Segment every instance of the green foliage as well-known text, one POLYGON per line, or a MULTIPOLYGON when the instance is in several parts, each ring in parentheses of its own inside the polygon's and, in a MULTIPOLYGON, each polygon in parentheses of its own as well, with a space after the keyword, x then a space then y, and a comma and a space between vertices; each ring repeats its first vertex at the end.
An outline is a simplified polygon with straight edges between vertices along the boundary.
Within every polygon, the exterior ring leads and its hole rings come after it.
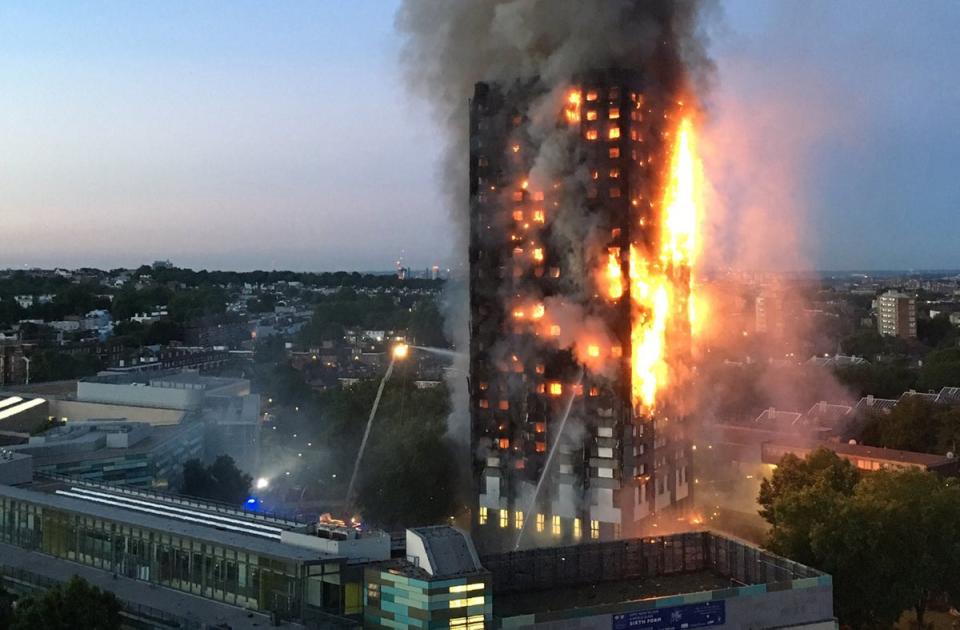
POLYGON ((956 452, 958 441, 960 441, 960 409, 947 407, 916 396, 911 396, 898 403, 889 413, 872 413, 868 415, 859 439, 864 443, 873 446, 920 452, 944 454, 949 451, 956 452))
POLYGON ((435 300, 419 300, 410 313, 408 331, 410 340, 417 345, 435 347, 449 347, 449 343, 444 334, 444 319, 435 300))
POLYGON ((883 353, 885 348, 884 339, 877 330, 871 329, 863 329, 856 332, 842 340, 841 344, 844 353, 851 355, 860 356, 872 361, 879 355, 883 353))
POLYGON ((41 628, 48 630, 117 630, 121 627, 120 604, 115 595, 91 585, 81 578, 75 576, 64 585, 57 586, 40 595, 22 598, 17 603, 16 611, 9 626, 10 630, 35 630, 41 628))
POLYGON ((200 460, 194 459, 188 461, 184 464, 180 489, 182 494, 235 505, 242 505, 249 496, 252 478, 237 468, 233 459, 227 455, 219 455, 211 466, 204 466, 200 460))
POLYGON ((770 549, 830 573, 834 579, 835 610, 843 623, 855 628, 890 627, 906 609, 913 608, 921 622, 929 599, 941 595, 960 597, 960 574, 955 570, 960 560, 960 486, 930 473, 913 469, 905 471, 879 471, 861 476, 850 464, 821 448, 804 460, 786 456, 769 480, 763 482, 760 495, 761 514, 772 526, 769 543, 770 549))
POLYGON ((860 478, 860 473, 852 464, 826 449, 819 448, 804 459, 789 454, 784 457, 771 477, 762 481, 758 501, 761 507, 760 515, 772 525, 769 543, 771 550, 806 564, 814 564, 816 559, 812 549, 809 533, 818 519, 827 517, 844 498, 850 496, 860 478))
POLYGON ((140 290, 130 286, 126 286, 119 293, 115 294, 110 310, 114 320, 124 320, 141 313, 150 313, 160 306, 167 306, 173 292, 162 286, 153 286, 140 290))
POLYGON ((915 386, 917 377, 915 372, 901 365, 878 363, 872 363, 838 368, 835 372, 837 379, 843 384, 861 396, 872 395, 883 398, 897 398, 904 392, 915 386))
POLYGON ((285 343, 282 337, 278 336, 271 336, 264 339, 258 339, 254 349, 254 359, 257 364, 275 364, 286 358, 286 350, 285 343))
POLYGON ((933 318, 917 320, 917 335, 919 340, 932 348, 942 347, 957 346, 958 330, 949 322, 949 314, 943 313, 933 318))
POLYGON ((30 373, 31 382, 38 382, 76 379, 96 374, 104 366, 97 356, 87 353, 70 354, 53 349, 46 349, 31 354, 30 373))
POLYGON ((938 390, 944 387, 956 386, 960 385, 960 348, 955 347, 931 352, 925 359, 920 371, 918 385, 921 390, 938 390))
MULTIPOLYGON (((405 381, 401 372, 385 389, 361 466, 357 489, 356 503, 365 520, 387 528, 399 528, 440 522, 457 511, 455 458, 453 446, 446 437, 446 418, 449 412, 449 398, 446 388, 420 389, 405 381)), ((323 420, 319 442, 337 445, 332 458, 340 479, 349 479, 378 383, 370 380, 345 388, 323 392, 318 403, 323 420)))
POLYGON ((14 621, 14 615, 13 604, 15 600, 14 596, 6 591, 0 582, 0 630, 7 630, 14 621))
POLYGON ((169 302, 169 314, 176 321, 183 323, 195 319, 207 316, 224 314, 226 308, 227 296, 225 291, 217 286, 203 286, 194 290, 178 291, 174 293, 169 302))

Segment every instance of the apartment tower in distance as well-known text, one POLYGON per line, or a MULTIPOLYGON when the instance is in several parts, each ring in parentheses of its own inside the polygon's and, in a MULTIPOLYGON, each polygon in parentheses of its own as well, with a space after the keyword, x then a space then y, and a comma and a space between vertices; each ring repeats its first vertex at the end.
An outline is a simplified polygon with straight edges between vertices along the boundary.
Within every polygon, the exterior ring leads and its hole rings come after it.
POLYGON ((667 254, 666 213, 660 202, 670 167, 672 146, 679 134, 683 103, 646 97, 641 73, 611 68, 574 77, 563 94, 543 90, 537 81, 477 84, 470 105, 470 400, 476 500, 473 511, 475 540, 483 551, 638 536, 660 512, 690 500, 691 454, 683 412, 669 401, 652 399, 664 382, 681 380, 675 369, 690 353, 690 264, 683 254, 667 254), (672 363, 664 360, 668 347, 672 363))
POLYGON ((916 325, 916 303, 915 298, 901 292, 889 291, 880 295, 877 300, 877 321, 880 334, 884 336, 897 337, 908 339, 916 338, 917 334, 916 325))

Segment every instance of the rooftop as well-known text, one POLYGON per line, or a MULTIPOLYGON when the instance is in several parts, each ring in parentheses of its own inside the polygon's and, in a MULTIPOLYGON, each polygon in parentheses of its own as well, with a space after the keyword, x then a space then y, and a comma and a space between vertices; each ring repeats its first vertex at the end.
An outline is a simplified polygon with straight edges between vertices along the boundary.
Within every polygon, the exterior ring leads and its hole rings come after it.
POLYGON ((633 539, 503 553, 483 557, 482 562, 492 574, 494 593, 494 616, 500 619, 523 616, 521 625, 544 621, 556 623, 590 614, 613 613, 672 605, 724 599, 738 596, 745 587, 753 594, 757 589, 780 590, 830 586, 831 577, 814 569, 778 556, 738 540, 704 531, 651 538, 633 539))
POLYGON ((280 542, 281 532, 306 528, 304 524, 269 518, 204 502, 172 497, 129 489, 112 488, 106 485, 54 480, 36 480, 24 486, 12 486, 0 485, 0 496, 29 503, 194 539, 278 558, 301 561, 335 557, 332 555, 280 542))

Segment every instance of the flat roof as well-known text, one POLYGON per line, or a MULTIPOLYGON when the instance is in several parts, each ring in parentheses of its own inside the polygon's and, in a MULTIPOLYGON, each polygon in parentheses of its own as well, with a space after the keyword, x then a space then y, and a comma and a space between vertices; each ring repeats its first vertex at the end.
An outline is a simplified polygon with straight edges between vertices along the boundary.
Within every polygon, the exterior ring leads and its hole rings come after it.
POLYGON ((499 593, 493 598, 494 616, 501 618, 555 611, 563 611, 575 608, 587 608, 608 604, 624 603, 674 595, 718 590, 730 587, 734 582, 708 569, 694 572, 635 579, 631 579, 538 590, 526 590, 515 593, 499 593))
MULTIPOLYGON (((45 455, 41 452, 32 455, 37 466, 48 466, 77 461, 92 461, 122 457, 131 457, 147 453, 175 439, 180 439, 187 433, 200 425, 194 423, 166 425, 152 425, 142 422, 133 422, 121 420, 96 421, 98 422, 114 422, 118 424, 147 424, 149 427, 148 436, 129 447, 105 447, 90 451, 76 450, 68 453, 52 455, 45 455)), ((67 447, 73 444, 79 445, 82 436, 78 436, 74 438, 63 436, 47 443, 48 445, 67 447)), ((93 431, 84 435, 104 435, 101 433, 93 431)))
MULTIPOLYGON (((99 518, 155 531, 235 548, 239 550, 295 561, 306 561, 337 558, 338 556, 287 544, 276 540, 212 525, 190 522, 153 513, 148 513, 60 494, 55 494, 57 490, 67 491, 76 484, 53 482, 45 485, 45 491, 34 487, 20 487, 0 485, 0 496, 41 506, 99 518)), ((197 511, 198 516, 204 514, 197 511)))

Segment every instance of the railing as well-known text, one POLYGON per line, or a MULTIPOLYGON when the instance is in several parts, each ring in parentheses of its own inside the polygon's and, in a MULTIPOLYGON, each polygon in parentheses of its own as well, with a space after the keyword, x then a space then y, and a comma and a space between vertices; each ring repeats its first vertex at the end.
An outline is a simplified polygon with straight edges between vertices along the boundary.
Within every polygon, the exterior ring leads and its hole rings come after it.
POLYGON ((180 506, 196 508, 214 513, 223 514, 250 520, 276 524, 295 529, 304 527, 308 524, 267 512, 249 512, 228 504, 204 499, 200 499, 153 490, 144 490, 128 486, 83 480, 66 475, 51 473, 35 472, 35 476, 90 488, 106 490, 117 494, 161 501, 180 506))

